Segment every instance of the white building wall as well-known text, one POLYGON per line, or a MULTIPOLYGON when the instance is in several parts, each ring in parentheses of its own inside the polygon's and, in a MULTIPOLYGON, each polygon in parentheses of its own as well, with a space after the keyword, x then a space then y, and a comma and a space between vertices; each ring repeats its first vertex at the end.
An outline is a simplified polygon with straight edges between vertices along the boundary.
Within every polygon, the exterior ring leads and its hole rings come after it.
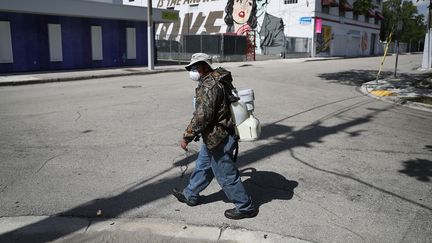
POLYGON ((284 31, 285 35, 291 37, 297 37, 312 38, 313 28, 313 20, 309 23, 305 22, 300 23, 300 18, 312 18, 315 6, 315 2, 307 0, 299 0, 297 4, 284 4, 284 0, 277 1, 270 1, 266 9, 266 12, 275 16, 282 18, 285 26, 284 31))
MULTIPOLYGON (((382 50, 379 47, 379 30, 351 25, 345 24, 341 24, 327 21, 323 21, 323 26, 330 26, 332 31, 332 37, 331 39, 329 56, 345 56, 350 57, 375 55, 380 54, 382 50), (375 36, 375 41, 372 40, 373 33, 375 36)), ((323 55, 326 56, 325 52, 323 55)))
MULTIPOLYGON (((375 17, 370 17, 368 22, 365 22, 365 16, 359 15, 357 20, 354 20, 354 15, 352 11, 345 12, 345 16, 339 16, 339 7, 330 7, 329 13, 321 13, 321 0, 316 1, 320 4, 317 7, 316 18, 323 18, 323 26, 327 26, 331 28, 331 39, 329 45, 330 47, 328 52, 321 52, 317 51, 317 56, 345 56, 350 57, 375 55, 382 54, 383 50, 381 47, 379 39, 380 24, 375 24, 375 17)), ((374 9, 381 12, 382 6, 375 1, 371 2, 378 8, 374 9)), ((348 1, 352 7, 354 0, 348 0, 348 1)), ((319 45, 316 41, 315 45, 319 45)))
MULTIPOLYGON (((293 4, 286 4, 284 0, 269 0, 267 1, 261 1, 257 2, 257 25, 254 29, 257 35, 256 41, 257 47, 256 52, 276 54, 283 50, 283 46, 286 38, 292 37, 316 39, 314 25, 315 18, 323 18, 323 26, 331 27, 332 38, 329 43, 330 49, 328 53, 320 53, 316 55, 341 56, 362 56, 371 54, 371 45, 375 46, 374 54, 378 54, 382 51, 379 47, 379 25, 375 25, 375 18, 371 18, 367 24, 363 15, 358 16, 358 20, 353 20, 353 11, 345 11, 345 17, 339 16, 339 7, 330 7, 328 14, 322 13, 321 0, 300 0, 293 4), (282 34, 277 36, 265 34, 262 30, 266 28, 273 30, 279 28, 283 26, 282 34), (265 25, 265 19, 271 19, 271 25, 265 25), (372 34, 376 34, 375 43, 371 43, 372 39, 372 34), (299 21, 308 19, 312 21, 299 21)), ((178 10, 180 19, 177 23, 156 25, 156 34, 162 39, 179 39, 178 35, 187 34, 200 34, 204 33, 211 34, 238 31, 225 23, 224 19, 227 14, 225 9, 229 0, 152 0, 153 7, 178 10)), ((147 0, 122 0, 124 4, 147 6, 147 0)), ((373 2, 378 6, 377 10, 381 10, 381 3, 373 2)), ((354 0, 348 0, 349 4, 353 5, 354 0)))
MULTIPOLYGON (((136 6, 140 6, 147 7, 147 0, 120 0, 118 1, 123 1, 123 4, 128 5, 136 6)), ((152 4, 154 8, 155 6, 155 1, 152 1, 152 4)), ((111 1, 109 0, 101 0, 104 1, 111 1)))

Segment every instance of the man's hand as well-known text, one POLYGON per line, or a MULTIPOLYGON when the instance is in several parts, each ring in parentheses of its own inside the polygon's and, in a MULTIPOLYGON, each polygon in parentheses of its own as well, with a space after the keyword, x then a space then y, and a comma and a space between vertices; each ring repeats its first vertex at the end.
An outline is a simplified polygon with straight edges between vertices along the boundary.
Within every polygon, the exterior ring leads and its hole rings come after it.
POLYGON ((183 140, 180 141, 180 145, 183 150, 188 151, 187 146, 188 146, 188 142, 187 141, 183 139, 183 140))

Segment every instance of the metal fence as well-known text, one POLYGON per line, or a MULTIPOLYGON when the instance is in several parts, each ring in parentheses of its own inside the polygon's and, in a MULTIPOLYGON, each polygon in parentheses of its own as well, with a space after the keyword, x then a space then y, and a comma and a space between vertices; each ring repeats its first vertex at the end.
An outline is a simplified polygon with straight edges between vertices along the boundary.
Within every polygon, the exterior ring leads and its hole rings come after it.
POLYGON ((283 58, 287 58, 310 57, 311 53, 312 42, 310 38, 292 37, 287 36, 283 37, 283 36, 276 40, 271 42, 271 45, 267 46, 261 46, 261 54, 268 55, 279 56, 283 58))
MULTIPOLYGON (((408 45, 409 44, 405 43, 400 42, 399 45, 399 53, 402 54, 407 52, 408 50, 408 45)), ((396 53, 397 48, 395 43, 393 42, 391 42, 388 49, 388 53, 396 53)), ((384 49, 387 43, 384 42, 383 45, 384 49)))
MULTIPOLYGON (((156 40, 157 56, 158 60, 162 60, 185 61, 189 60, 193 53, 202 52, 212 55, 215 62, 255 60, 255 42, 250 39, 256 38, 253 36, 247 36, 227 34, 222 34, 212 35, 204 34, 202 35, 183 35, 163 37, 156 36, 156 40)), ((276 45, 259 47, 262 54, 277 56, 284 58, 310 57, 311 53, 311 38, 286 37, 276 45)))
POLYGON ((307 57, 311 56, 312 41, 310 38, 290 37, 285 37, 285 44, 284 53, 282 54, 284 58, 292 58, 303 57, 307 57))
POLYGON ((188 35, 170 36, 167 38, 160 38, 156 35, 156 42, 157 56, 158 60, 168 60, 183 61, 190 60, 192 53, 203 52, 213 56, 214 61, 218 62, 229 61, 246 61, 246 53, 247 41, 246 36, 241 36, 224 34, 212 35, 202 34, 204 35, 188 35))
MULTIPOLYGON (((406 43, 402 42, 399 43, 399 53, 419 52, 422 52, 424 48, 424 42, 422 41, 418 41, 420 42, 410 42, 406 43)), ((390 43, 388 52, 391 53, 396 53, 396 45, 393 41, 392 43, 390 43)), ((383 43, 384 48, 386 44, 385 42, 384 42, 383 43)))

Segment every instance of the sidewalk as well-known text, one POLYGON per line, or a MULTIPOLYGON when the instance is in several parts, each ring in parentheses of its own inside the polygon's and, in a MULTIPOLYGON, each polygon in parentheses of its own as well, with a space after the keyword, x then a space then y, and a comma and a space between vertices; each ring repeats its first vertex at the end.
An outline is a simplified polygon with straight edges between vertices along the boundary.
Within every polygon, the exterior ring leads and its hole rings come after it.
POLYGON ((138 218, 140 219, 117 218, 109 219, 97 218, 89 219, 85 218, 63 217, 33 216, 23 216, 19 217, 8 217, 0 218, 0 242, 101 242, 180 242, 188 243, 233 242, 245 242, 252 243, 259 242, 304 243, 309 242, 297 238, 266 232, 252 231, 236 228, 231 228, 227 225, 223 225, 219 227, 203 226, 199 226, 175 223, 162 219, 138 218))
MULTIPOLYGON (((43 83, 58 82, 73 81, 90 79, 137 75, 145 75, 169 72, 176 72, 185 71, 184 66, 186 65, 166 65, 164 66, 156 66, 154 70, 150 70, 146 67, 125 67, 90 70, 53 71, 30 73, 4 74, 0 75, 0 86, 8 86, 23 85, 43 83)), ((257 61, 256 62, 273 62, 275 61, 296 62, 321 61, 339 59, 341 58, 328 57, 330 58, 317 57, 319 58, 306 58, 284 59, 276 59, 257 61)), ((253 65, 255 62, 249 61, 247 62, 235 62, 215 63, 216 66, 220 65, 226 67, 237 67, 245 65, 253 65)))
POLYGON ((139 75, 154 74, 166 72, 176 72, 185 70, 183 65, 175 65, 171 66, 159 66, 155 67, 155 70, 150 70, 146 67, 129 67, 115 68, 91 70, 84 70, 62 71, 43 72, 33 73, 2 75, 0 77, 0 86, 4 86, 23 85, 43 83, 73 81, 89 79, 113 77, 125 76, 134 75, 139 75))
POLYGON ((371 97, 385 101, 394 103, 415 109, 432 112, 432 80, 428 73, 426 72, 416 75, 402 75, 396 78, 389 77, 376 81, 376 80, 365 83, 360 87, 361 92, 371 97))

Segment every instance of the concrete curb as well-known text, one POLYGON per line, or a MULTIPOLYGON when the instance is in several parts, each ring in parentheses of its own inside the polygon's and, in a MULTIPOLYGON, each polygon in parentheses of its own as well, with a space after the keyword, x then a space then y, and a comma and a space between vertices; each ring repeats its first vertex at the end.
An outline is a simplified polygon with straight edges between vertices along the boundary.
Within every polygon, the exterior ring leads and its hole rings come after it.
POLYGON ((78 81, 82 80, 102 78, 119 77, 123 76, 142 75, 148 75, 161 73, 176 72, 184 71, 184 68, 178 68, 174 69, 169 69, 149 71, 143 71, 124 73, 102 74, 87 75, 55 78, 40 78, 42 79, 34 78, 26 80, 6 81, 1 81, 0 86, 10 86, 27 85, 43 83, 61 82, 78 81))
POLYGON ((232 228, 228 225, 224 225, 219 227, 211 226, 199 226, 195 225, 174 223, 164 219, 138 218, 140 219, 118 218, 111 219, 97 218, 92 219, 86 218, 64 217, 34 216, 21 216, 19 217, 6 217, 0 218, 0 242, 12 242, 16 239, 35 239, 31 237, 37 236, 41 239, 47 239, 57 241, 72 241, 76 242, 80 239, 90 239, 103 236, 106 240, 108 236, 116 239, 113 241, 122 242, 121 238, 129 235, 138 234, 143 237, 154 239, 162 238, 166 240, 168 236, 170 242, 195 240, 197 242, 253 242, 275 242, 304 243, 309 242, 295 237, 278 235, 278 234, 260 231, 251 231, 246 229, 232 228))
POLYGON ((336 60, 346 59, 346 57, 327 57, 329 58, 323 57, 325 58, 314 58, 305 60, 304 62, 317 62, 321 61, 336 60))
POLYGON ((365 83, 359 88, 360 92, 369 97, 386 102, 396 104, 405 107, 409 108, 428 112, 432 112, 432 106, 430 105, 417 102, 409 102, 411 101, 404 102, 400 97, 394 96, 387 96, 389 97, 384 96, 380 97, 375 95, 370 92, 373 90, 368 90, 368 83, 365 83))

